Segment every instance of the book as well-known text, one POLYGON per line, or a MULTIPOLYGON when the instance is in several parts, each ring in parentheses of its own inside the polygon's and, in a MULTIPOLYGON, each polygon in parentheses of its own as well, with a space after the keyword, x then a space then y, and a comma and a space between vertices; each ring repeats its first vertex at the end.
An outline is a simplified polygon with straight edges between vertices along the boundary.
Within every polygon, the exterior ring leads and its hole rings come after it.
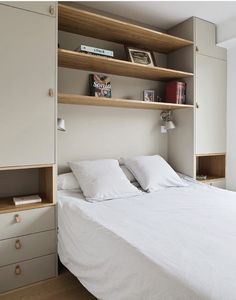
POLYGON ((166 87, 165 96, 166 102, 170 103, 185 104, 186 102, 186 84, 185 82, 177 81, 173 81, 168 83, 167 83, 166 87))
POLYGON ((30 195, 30 196, 14 197, 13 200, 16 206, 18 205, 22 205, 29 204, 38 203, 42 202, 42 199, 38 196, 40 195, 30 195))
POLYGON ((89 76, 90 94, 91 96, 100 97, 111 98, 112 94, 111 89, 111 81, 109 77, 105 75, 97 74, 90 74, 89 76))
POLYGON ((78 51, 86 53, 98 55, 103 56, 110 57, 114 57, 114 53, 113 51, 99 48, 92 47, 84 45, 81 45, 81 46, 75 49, 75 51, 78 51))

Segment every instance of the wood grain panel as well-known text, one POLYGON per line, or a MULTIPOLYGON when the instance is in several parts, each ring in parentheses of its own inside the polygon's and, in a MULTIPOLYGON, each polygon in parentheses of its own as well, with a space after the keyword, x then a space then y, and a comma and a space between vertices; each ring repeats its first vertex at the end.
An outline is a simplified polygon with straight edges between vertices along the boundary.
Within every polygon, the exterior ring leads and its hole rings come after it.
POLYGON ((216 156, 211 155, 209 156, 202 156, 198 157, 198 172, 199 174, 208 175, 211 180, 214 178, 224 178, 225 176, 225 155, 214 155, 216 156))
POLYGON ((73 104, 100 106, 120 107, 127 108, 146 109, 163 110, 184 109, 189 108, 193 108, 193 105, 177 104, 168 103, 152 102, 146 102, 139 100, 116 99, 112 98, 113 99, 104 98, 100 97, 98 98, 91 96, 87 96, 71 94, 59 94, 58 97, 58 102, 64 104, 73 104))
POLYGON ((58 54, 59 66, 68 68, 85 70, 98 72, 131 77, 145 79, 165 81, 174 79, 178 79, 188 77, 194 75, 191 73, 185 72, 169 69, 157 67, 144 66, 136 63, 103 57, 90 55, 73 51, 62 49, 58 49, 58 54))
POLYGON ((122 21, 104 16, 79 9, 59 4, 58 6, 59 30, 83 35, 105 40, 125 44, 127 44, 163 53, 168 53, 194 43, 191 41, 176 37, 170 35, 146 28, 122 21))

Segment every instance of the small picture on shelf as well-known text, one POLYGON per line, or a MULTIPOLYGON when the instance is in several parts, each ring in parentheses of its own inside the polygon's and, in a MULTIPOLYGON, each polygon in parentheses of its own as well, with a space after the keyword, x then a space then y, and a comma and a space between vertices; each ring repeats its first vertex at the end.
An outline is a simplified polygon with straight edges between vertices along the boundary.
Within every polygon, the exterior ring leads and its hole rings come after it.
POLYGON ((112 94, 111 89, 111 80, 108 76, 100 74, 90 74, 89 76, 90 94, 91 96, 100 97, 111 98, 112 94))
POLYGON ((154 102, 155 100, 155 91, 153 90, 144 90, 143 95, 143 101, 148 102, 154 102))
POLYGON ((145 50, 138 49, 130 47, 125 47, 127 54, 129 60, 134 63, 150 66, 155 66, 153 53, 149 51, 145 50))

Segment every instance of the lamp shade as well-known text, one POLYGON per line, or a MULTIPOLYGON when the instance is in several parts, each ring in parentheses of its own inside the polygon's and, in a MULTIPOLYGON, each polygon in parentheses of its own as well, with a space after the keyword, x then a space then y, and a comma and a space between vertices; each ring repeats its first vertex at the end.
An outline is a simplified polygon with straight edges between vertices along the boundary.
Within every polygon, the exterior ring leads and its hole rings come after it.
POLYGON ((174 129, 175 127, 175 125, 173 121, 170 120, 166 122, 165 125, 166 130, 174 129))
POLYGON ((64 131, 66 131, 65 126, 65 120, 61 118, 57 118, 57 130, 64 131))

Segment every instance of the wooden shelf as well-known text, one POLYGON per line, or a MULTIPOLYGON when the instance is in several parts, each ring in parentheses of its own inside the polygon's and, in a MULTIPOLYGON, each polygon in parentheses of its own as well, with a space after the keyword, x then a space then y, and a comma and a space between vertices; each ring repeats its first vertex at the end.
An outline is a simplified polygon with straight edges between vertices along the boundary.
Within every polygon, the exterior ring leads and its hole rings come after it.
POLYGON ((55 205, 55 203, 51 203, 46 201, 47 200, 42 200, 44 201, 40 203, 21 205, 15 206, 14 202, 12 197, 10 198, 0 199, 0 214, 3 213, 15 212, 25 210, 37 208, 40 208, 55 205))
POLYGON ((163 53, 168 53, 194 43, 191 41, 176 37, 163 33, 143 27, 108 17, 83 10, 60 4, 58 6, 58 16, 59 22, 58 26, 59 30, 83 35, 105 40, 125 44, 147 49, 163 53))
POLYGON ((91 96, 87 96, 71 94, 64 94, 60 93, 58 96, 58 102, 64 104, 74 104, 100 106, 107 106, 114 107, 129 108, 144 109, 165 110, 184 109, 189 108, 193 108, 193 105, 177 104, 168 103, 152 102, 146 102, 139 100, 118 99, 110 98, 112 99, 99 97, 99 98, 91 96))
POLYGON ((199 180, 198 181, 202 183, 216 182, 221 181, 225 179, 225 177, 210 176, 207 176, 207 179, 199 180))
POLYGON ((185 72, 169 69, 157 67, 144 66, 136 63, 103 57, 86 54, 68 50, 62 49, 58 49, 58 62, 60 67, 64 67, 68 68, 86 70, 117 75, 145 79, 165 81, 173 79, 178 79, 188 77, 194 75, 191 73, 185 72))

